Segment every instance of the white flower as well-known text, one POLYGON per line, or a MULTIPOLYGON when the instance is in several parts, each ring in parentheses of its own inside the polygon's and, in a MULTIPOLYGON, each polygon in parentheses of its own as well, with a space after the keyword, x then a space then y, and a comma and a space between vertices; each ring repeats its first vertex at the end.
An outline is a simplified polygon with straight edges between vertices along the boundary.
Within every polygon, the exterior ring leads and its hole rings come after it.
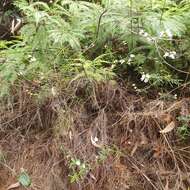
POLYGON ((148 37, 149 34, 146 32, 142 35, 145 37, 148 37))
POLYGON ((122 64, 126 62, 124 61, 126 60, 122 59, 118 61, 122 64))
POLYGON ((168 29, 167 28, 166 33, 169 38, 172 38, 173 36, 172 32, 168 29))
POLYGON ((164 57, 163 55, 164 58, 169 57, 170 53, 169 55, 169 52, 165 52, 164 57))
POLYGON ((35 57, 31 57, 30 60, 30 62, 35 62, 36 60, 36 58, 35 57))
POLYGON ((170 51, 172 52, 165 52, 164 56, 162 57, 167 58, 168 57, 172 59, 175 59, 177 54, 175 51, 170 51))
POLYGON ((20 70, 19 75, 23 75, 25 74, 21 71, 20 70))
POLYGON ((163 37, 165 33, 166 32, 162 31, 159 33, 159 37, 163 37))
POLYGON ((111 69, 114 69, 115 67, 116 66, 112 64, 111 67, 111 69))
POLYGON ((132 59, 130 58, 129 57, 127 64, 130 65, 131 65, 131 63, 132 59))
POLYGON ((178 54, 174 51, 169 52, 174 55, 178 54))
POLYGON ((136 56, 134 54, 130 54, 130 58, 134 58, 136 56))
POLYGON ((78 166, 82 165, 81 164, 80 160, 76 160, 75 164, 78 166))
POLYGON ((145 74, 143 73, 140 80, 143 82, 147 83, 149 81, 150 77, 150 75, 149 74, 145 74))
POLYGON ((141 79, 141 81, 144 81, 146 76, 145 74, 142 74, 141 79))
POLYGON ((146 32, 145 31, 141 29, 139 32, 140 35, 142 35, 146 32))
POLYGON ((144 80, 145 84, 146 83, 149 81, 149 77, 147 75, 144 80))
POLYGON ((137 88, 136 84, 133 83, 132 85, 135 90, 137 89, 137 88))
POLYGON ((168 56, 172 59, 175 59, 175 55, 174 54, 170 54, 170 56, 168 56))

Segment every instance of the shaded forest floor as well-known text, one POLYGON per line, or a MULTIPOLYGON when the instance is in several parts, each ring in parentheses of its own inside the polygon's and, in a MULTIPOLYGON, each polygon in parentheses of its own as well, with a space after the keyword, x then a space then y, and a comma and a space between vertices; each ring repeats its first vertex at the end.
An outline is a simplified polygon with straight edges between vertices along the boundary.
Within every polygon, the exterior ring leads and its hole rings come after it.
POLYGON ((180 189, 187 190, 190 186, 189 142, 188 127, 186 133, 180 133, 180 129, 185 126, 189 126, 188 119, 185 124, 179 117, 188 118, 190 109, 189 98, 172 99, 168 94, 161 98, 150 98, 144 95, 144 98, 128 87, 122 87, 115 83, 110 83, 98 84, 94 82, 89 83, 83 79, 68 84, 63 87, 57 87, 56 94, 37 102, 36 100, 34 87, 26 83, 18 90, 12 92, 12 96, 1 104, 0 117, 0 190, 13 189, 25 189, 23 186, 17 183, 19 173, 24 169, 31 178, 31 186, 26 188, 28 189, 41 190, 74 190, 78 189, 91 190, 99 189, 106 190, 147 190, 160 189, 167 190, 171 189, 175 190, 180 189), (17 184, 16 188, 12 188, 17 184))

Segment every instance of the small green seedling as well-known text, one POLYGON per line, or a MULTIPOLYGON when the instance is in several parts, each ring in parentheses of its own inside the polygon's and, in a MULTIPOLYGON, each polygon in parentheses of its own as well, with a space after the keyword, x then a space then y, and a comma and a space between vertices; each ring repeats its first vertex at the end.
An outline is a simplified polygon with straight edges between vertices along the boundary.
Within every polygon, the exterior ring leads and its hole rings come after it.
POLYGON ((21 173, 18 178, 18 182, 23 186, 26 188, 31 186, 31 179, 29 175, 28 175, 26 171, 22 170, 21 173))
POLYGON ((69 175, 70 179, 71 184, 72 183, 77 182, 82 179, 83 179, 85 175, 86 175, 89 170, 89 166, 86 164, 81 162, 81 160, 72 158, 71 159, 69 166, 69 167, 72 171, 73 172, 69 175))

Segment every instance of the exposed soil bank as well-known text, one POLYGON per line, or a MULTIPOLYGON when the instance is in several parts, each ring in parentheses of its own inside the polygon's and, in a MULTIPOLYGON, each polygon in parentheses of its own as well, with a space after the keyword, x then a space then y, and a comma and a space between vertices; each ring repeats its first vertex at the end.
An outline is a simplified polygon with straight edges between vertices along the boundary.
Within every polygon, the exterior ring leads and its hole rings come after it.
MULTIPOLYGON (((143 98, 137 95, 126 87, 122 88, 115 84, 99 84, 94 83, 87 86, 84 81, 79 81, 59 90, 56 96, 44 100, 40 103, 36 103, 30 91, 22 88, 2 106, 0 113, 0 148, 1 154, 0 177, 0 189, 5 190, 16 182, 22 168, 26 170, 32 181, 32 185, 27 189, 52 190, 74 190, 78 189, 91 190, 99 189, 108 190, 123 190, 127 189, 132 190, 150 190, 154 189, 165 190, 171 189, 175 190, 182 189, 187 190, 190 186, 189 176, 190 172, 189 158, 189 136, 184 141, 178 132, 183 123, 178 121, 177 117, 182 116, 187 117, 190 111, 189 98, 185 98, 180 100, 152 99, 143 98), (69 182, 74 179, 73 183, 69 182)), ((14 189, 25 189, 21 186, 14 189)))

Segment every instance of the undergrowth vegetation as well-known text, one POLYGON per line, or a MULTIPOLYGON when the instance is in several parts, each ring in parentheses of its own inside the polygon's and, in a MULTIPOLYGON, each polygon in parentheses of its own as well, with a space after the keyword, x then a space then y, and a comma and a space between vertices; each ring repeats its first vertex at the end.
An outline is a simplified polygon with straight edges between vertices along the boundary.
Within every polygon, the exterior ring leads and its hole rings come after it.
POLYGON ((178 2, 167 0, 144 0, 140 2, 133 0, 110 1, 106 0, 97 3, 82 1, 53 1, 49 3, 37 2, 29 3, 25 0, 15 0, 14 5, 18 8, 23 24, 19 36, 15 38, 12 42, 1 41, 1 63, 0 67, 1 77, 1 96, 7 94, 11 85, 19 85, 19 81, 23 79, 30 80, 35 80, 43 84, 50 80, 53 74, 60 73, 66 79, 75 79, 83 77, 99 81, 118 77, 127 80, 131 76, 138 84, 143 83, 147 83, 153 86, 175 86, 188 81, 189 69, 189 47, 190 3, 186 0, 178 2))

